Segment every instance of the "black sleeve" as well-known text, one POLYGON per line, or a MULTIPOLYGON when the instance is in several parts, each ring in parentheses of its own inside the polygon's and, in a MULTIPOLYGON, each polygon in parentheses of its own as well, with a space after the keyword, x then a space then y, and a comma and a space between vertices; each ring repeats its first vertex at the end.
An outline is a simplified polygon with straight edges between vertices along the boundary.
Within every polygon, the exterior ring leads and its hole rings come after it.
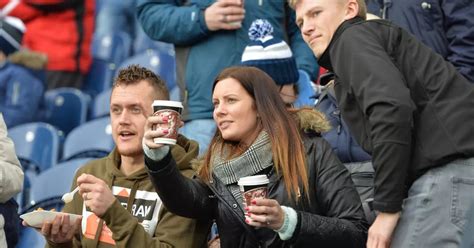
POLYGON ((84 5, 86 0, 51 0, 47 1, 41 0, 27 0, 24 2, 34 8, 44 12, 60 12, 65 11, 71 9, 75 9, 79 7, 84 5))
POLYGON ((342 34, 331 49, 331 59, 334 70, 342 87, 349 87, 370 126, 369 135, 373 146, 372 157, 375 173, 374 202, 374 209, 383 212, 396 212, 401 210, 401 205, 406 193, 405 184, 412 151, 412 138, 413 116, 415 109, 415 105, 412 100, 403 75, 399 70, 385 48, 389 46, 388 42, 396 42, 397 38, 390 35, 397 35, 393 30, 384 30, 384 36, 379 35, 372 29, 365 28, 363 23, 349 28, 342 34))
POLYGON ((317 244, 322 247, 365 247, 367 236, 367 222, 366 222, 360 198, 350 177, 349 173, 333 152, 329 144, 323 139, 318 137, 313 139, 316 141, 314 147, 313 158, 307 158, 315 163, 308 166, 316 166, 316 170, 314 170, 316 183, 314 185, 316 193, 316 201, 311 204, 317 204, 322 214, 316 214, 300 211, 298 213, 298 224, 293 237, 294 241, 298 247, 303 242, 303 246, 313 244, 317 244))
POLYGON ((201 180, 196 178, 192 179, 188 178, 181 174, 176 165, 176 162, 169 151, 168 154, 160 161, 155 161, 145 155, 145 162, 150 178, 166 208, 173 213, 185 217, 197 219, 208 219, 212 218, 212 204, 210 196, 212 193, 207 185, 204 184, 201 180))

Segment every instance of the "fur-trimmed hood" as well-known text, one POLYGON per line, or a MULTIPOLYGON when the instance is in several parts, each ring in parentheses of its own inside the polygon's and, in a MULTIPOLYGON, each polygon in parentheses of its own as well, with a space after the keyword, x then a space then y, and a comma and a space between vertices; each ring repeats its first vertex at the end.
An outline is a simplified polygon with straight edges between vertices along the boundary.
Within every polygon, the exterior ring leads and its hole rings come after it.
POLYGON ((38 52, 32 51, 25 49, 16 52, 10 55, 9 54, 8 60, 12 63, 16 64, 21 65, 30 69, 36 70, 40 70, 45 68, 47 63, 47 57, 45 54, 38 52))
POLYGON ((312 132, 321 133, 329 131, 331 128, 330 124, 325 115, 319 111, 313 108, 309 107, 302 107, 304 108, 296 109, 291 111, 293 116, 297 122, 300 129, 301 129, 305 132, 312 132))

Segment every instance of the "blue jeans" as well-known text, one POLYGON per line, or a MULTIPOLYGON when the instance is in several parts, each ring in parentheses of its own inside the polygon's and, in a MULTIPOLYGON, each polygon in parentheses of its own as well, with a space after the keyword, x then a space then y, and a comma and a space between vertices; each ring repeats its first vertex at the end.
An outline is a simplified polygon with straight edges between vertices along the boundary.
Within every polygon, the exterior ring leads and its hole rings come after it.
POLYGON ((470 211, 468 213, 468 218, 464 231, 463 237, 461 243, 461 247, 459 248, 470 248, 474 247, 474 221, 474 199, 472 199, 470 211))
POLYGON ((207 149, 214 134, 216 129, 216 125, 213 119, 195 119, 197 120, 192 120, 184 123, 186 124, 180 129, 180 133, 187 137, 189 139, 196 140, 199 144, 199 155, 202 155, 207 149))
POLYGON ((409 190, 408 197, 404 200, 401 216, 392 239, 392 247, 398 247, 402 248, 413 247, 419 248, 426 247, 438 247, 442 248, 459 247, 463 233, 471 203, 474 196, 474 158, 468 159, 461 159, 453 161, 443 166, 431 169, 415 181, 409 190))

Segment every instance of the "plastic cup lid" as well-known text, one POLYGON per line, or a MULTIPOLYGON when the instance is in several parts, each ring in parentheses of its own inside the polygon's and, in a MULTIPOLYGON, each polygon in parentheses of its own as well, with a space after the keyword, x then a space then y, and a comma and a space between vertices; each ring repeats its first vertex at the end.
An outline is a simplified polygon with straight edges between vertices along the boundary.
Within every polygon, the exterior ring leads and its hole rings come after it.
POLYGON ((268 184, 269 182, 269 180, 267 176, 265 175, 254 175, 256 176, 251 176, 239 178, 238 185, 246 185, 250 186, 255 185, 259 185, 268 184))
POLYGON ((163 106, 174 107, 183 108, 183 106, 181 102, 177 101, 160 100, 154 100, 152 106, 163 106))

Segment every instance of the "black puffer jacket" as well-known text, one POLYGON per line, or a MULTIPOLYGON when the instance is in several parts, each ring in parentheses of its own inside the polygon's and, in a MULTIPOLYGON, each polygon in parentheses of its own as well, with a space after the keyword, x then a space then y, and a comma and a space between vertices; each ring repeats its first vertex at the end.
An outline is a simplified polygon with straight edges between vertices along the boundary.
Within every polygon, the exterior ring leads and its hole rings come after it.
POLYGON ((159 162, 146 158, 147 164, 151 178, 163 202, 168 209, 176 214, 193 218, 215 219, 218 226, 222 247, 365 247, 367 228, 359 196, 345 168, 332 151, 330 145, 309 128, 314 130, 315 126, 310 127, 310 122, 306 122, 305 127, 308 132, 303 138, 306 151, 310 189, 314 189, 310 194, 310 200, 302 193, 299 203, 295 204, 288 198, 285 187, 281 178, 272 168, 266 172, 270 180, 269 189, 269 197, 277 200, 281 205, 293 207, 298 212, 298 223, 292 238, 286 241, 280 240, 276 232, 267 228, 256 229, 244 223, 244 211, 223 183, 215 175, 208 186, 199 179, 191 180, 182 176, 177 169, 175 162, 170 154, 159 162))

